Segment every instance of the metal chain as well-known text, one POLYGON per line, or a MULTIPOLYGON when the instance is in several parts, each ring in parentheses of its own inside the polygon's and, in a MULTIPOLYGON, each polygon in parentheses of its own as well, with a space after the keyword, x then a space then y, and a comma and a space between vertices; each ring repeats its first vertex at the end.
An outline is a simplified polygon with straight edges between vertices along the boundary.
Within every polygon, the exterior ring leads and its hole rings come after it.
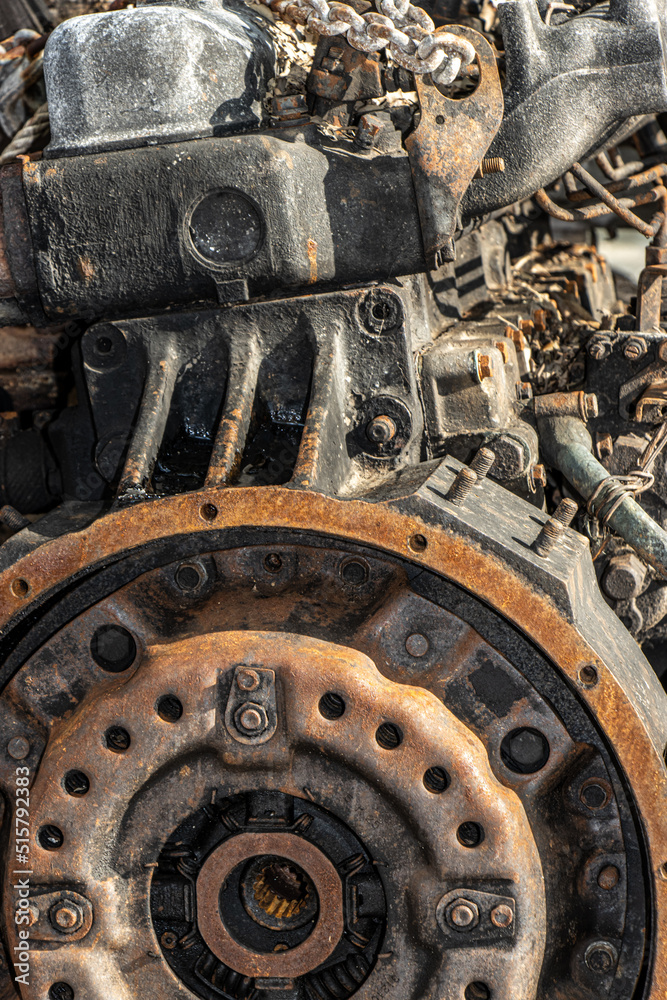
POLYGON ((345 35, 351 46, 361 51, 372 52, 387 48, 395 62, 407 70, 419 74, 430 73, 437 84, 448 85, 456 79, 462 67, 471 64, 475 57, 474 47, 467 40, 448 32, 436 33, 434 24, 427 12, 405 0, 376 0, 377 10, 360 15, 348 4, 323 0, 270 0, 271 9, 287 21, 304 25, 311 31, 324 36, 345 35))

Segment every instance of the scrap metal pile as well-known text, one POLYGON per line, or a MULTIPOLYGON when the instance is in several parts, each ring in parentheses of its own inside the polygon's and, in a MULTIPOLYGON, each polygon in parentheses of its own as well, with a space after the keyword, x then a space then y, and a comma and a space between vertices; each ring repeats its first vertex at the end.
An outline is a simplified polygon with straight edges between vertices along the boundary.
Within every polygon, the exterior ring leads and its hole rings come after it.
POLYGON ((84 15, 72 5, 13 0, 0 14, 7 36, 0 48, 0 514, 0 819, 2 835, 1 1000, 563 1000, 663 1000, 667 992, 667 703, 661 682, 667 662, 667 332, 662 281, 667 272, 667 9, 661 0, 612 0, 598 5, 522 0, 498 4, 439 0, 427 10, 403 0, 272 0, 271 7, 234 0, 116 0, 84 15), (593 225, 634 227, 649 243, 635 296, 596 251, 593 225))

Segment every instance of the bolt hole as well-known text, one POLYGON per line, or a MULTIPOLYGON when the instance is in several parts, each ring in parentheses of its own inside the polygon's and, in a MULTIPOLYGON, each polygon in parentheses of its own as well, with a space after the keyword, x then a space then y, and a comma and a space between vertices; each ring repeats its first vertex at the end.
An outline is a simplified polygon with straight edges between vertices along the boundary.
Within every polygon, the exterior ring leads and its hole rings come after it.
POLYGON ((476 981, 469 984, 464 991, 465 1000, 490 1000, 491 992, 488 986, 484 983, 480 981, 476 981))
POLYGON ((356 559, 352 559, 345 562, 341 569, 341 575, 344 582, 353 586, 361 586, 368 580, 368 566, 363 562, 356 559))
POLYGON ((440 794, 446 790, 450 782, 448 773, 443 767, 435 766, 427 769, 423 777, 423 784, 428 791, 434 794, 440 794))
POLYGON ((423 534, 415 534, 409 538, 409 547, 415 552, 423 552, 427 547, 427 540, 423 534))
POLYGON ((204 503, 200 509, 200 516, 206 521, 210 522, 216 519, 218 515, 218 508, 214 505, 210 503, 204 503))
POLYGON ((66 792, 71 796, 80 797, 84 795, 89 791, 90 783, 88 778, 85 773, 79 770, 70 770, 65 775, 63 784, 66 792))
POLYGON ((328 692, 319 700, 319 710, 321 715, 326 719, 331 720, 335 720, 339 718, 344 714, 346 706, 343 698, 339 695, 333 692, 328 692))
POLYGON ((164 721, 170 723, 174 723, 178 721, 183 714, 183 707, 181 701, 174 695, 168 694, 161 697, 157 702, 156 709, 158 716, 164 721))
POLYGON ((379 321, 385 321, 391 318, 392 312, 390 305, 386 302, 381 300, 374 303, 371 310, 373 318, 379 321))
POLYGON ((396 749, 403 742, 403 734, 400 728, 393 723, 385 722, 380 725, 376 732, 376 741, 383 749, 390 750, 396 749))
POLYGON ((596 685, 598 681, 598 672, 595 666, 591 664, 589 664, 582 667, 579 672, 579 678, 582 684, 587 687, 592 687, 596 685))
POLYGON ((112 351, 113 345, 111 338, 104 336, 99 336, 96 341, 96 349, 99 354, 106 355, 112 351))
POLYGON ((38 841, 41 847, 46 850, 52 851, 60 849, 64 842, 64 836, 62 831, 56 826, 52 824, 48 824, 41 827, 38 833, 38 841))
POLYGON ((175 580, 178 587, 183 591, 194 591, 199 587, 202 581, 202 575, 198 567, 191 565, 182 565, 177 570, 175 576, 175 580))
POLYGON ((130 735, 124 727, 116 726, 112 726, 105 732, 105 740, 107 748, 113 752, 118 753, 124 752, 129 748, 131 741, 130 735))
POLYGON ((460 825, 457 831, 457 838, 463 847, 474 848, 480 845, 484 839, 484 831, 480 824, 472 821, 467 821, 460 825))
POLYGON ((611 787, 603 779, 595 778, 591 778, 584 782, 580 791, 580 800, 591 810, 596 811, 605 808, 611 800, 612 794, 611 787))
POLYGON ((13 580, 10 588, 13 595, 18 598, 24 598, 28 593, 30 588, 28 582, 22 578, 18 578, 13 580))
POLYGON ((74 1000, 74 990, 68 983, 61 981, 52 984, 49 990, 49 996, 50 1000, 74 1000))
POLYGON ((162 935, 160 939, 163 948, 169 950, 173 950, 178 942, 178 935, 172 931, 165 931, 162 935))
POLYGON ((283 561, 280 555, 274 552, 267 554, 264 560, 264 567, 268 572, 277 573, 282 569, 283 561))
POLYGON ((123 672, 131 666, 136 658, 137 648, 135 640, 127 630, 119 625, 110 624, 98 628, 92 638, 90 647, 92 658, 103 670, 113 673, 123 672))
POLYGON ((659 866, 658 872, 662 880, 667 881, 667 861, 659 866))

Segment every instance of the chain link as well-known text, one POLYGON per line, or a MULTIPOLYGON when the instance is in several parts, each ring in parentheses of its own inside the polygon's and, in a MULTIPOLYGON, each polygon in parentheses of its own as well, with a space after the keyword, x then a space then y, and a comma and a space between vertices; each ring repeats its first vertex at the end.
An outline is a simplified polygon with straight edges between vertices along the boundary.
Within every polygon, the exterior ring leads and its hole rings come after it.
POLYGON ((324 36, 345 35, 350 46, 365 52, 375 52, 386 48, 396 63, 408 71, 419 74, 430 73, 437 84, 448 85, 455 80, 463 66, 469 65, 475 59, 475 51, 470 42, 449 32, 436 33, 432 19, 424 10, 411 4, 408 0, 375 0, 378 10, 359 15, 350 5, 326 0, 270 0, 271 9, 287 21, 304 25, 311 31, 324 36))

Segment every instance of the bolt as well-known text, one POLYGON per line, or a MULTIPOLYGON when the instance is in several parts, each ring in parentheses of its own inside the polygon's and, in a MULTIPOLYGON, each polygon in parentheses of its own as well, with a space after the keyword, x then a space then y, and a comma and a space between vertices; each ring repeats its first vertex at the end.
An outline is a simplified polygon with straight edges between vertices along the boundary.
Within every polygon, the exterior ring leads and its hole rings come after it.
POLYGON ((593 360, 600 361, 604 359, 611 351, 611 342, 605 338, 593 338, 588 346, 588 354, 593 360))
POLYGON ((645 339, 641 337, 632 337, 627 342, 624 348, 624 355, 627 360, 633 361, 637 360, 645 354, 647 350, 647 347, 645 339))
POLYGON ((478 475, 474 470, 468 467, 463 467, 459 472, 450 487, 446 495, 445 499, 456 506, 461 505, 465 500, 478 480, 478 475))
POLYGON ((565 527, 569 526, 573 520, 578 510, 578 505, 573 499, 565 498, 558 505, 552 517, 559 522, 565 527))
POLYGON ((470 464, 470 469, 476 473, 478 479, 482 479, 486 477, 494 463, 495 459, 495 454, 490 448, 482 447, 477 451, 470 464))
POLYGON ((534 486, 539 485, 546 488, 547 482, 546 467, 542 464, 534 464, 531 468, 530 473, 534 486))
POLYGON ((238 728, 242 731, 251 735, 259 735, 268 727, 268 718, 265 709, 260 705, 251 702, 247 702, 240 706, 235 713, 235 721, 238 728))
POLYGON ((591 971, 601 974, 607 973, 611 971, 615 968, 618 958, 617 952, 614 946, 609 942, 601 941, 590 944, 586 950, 584 958, 586 964, 591 971))
POLYGON ((599 412, 597 396, 593 393, 582 393, 582 405, 581 407, 584 420, 596 418, 599 412))
POLYGON ((490 355, 484 354, 476 354, 477 369, 477 373, 479 381, 482 382, 485 378, 489 378, 493 376, 493 369, 490 355))
POLYGON ((556 544, 564 530, 564 525, 559 521, 552 517, 543 526, 532 546, 533 550, 539 555, 543 557, 547 557, 556 544))
POLYGON ((393 440, 396 434, 396 427, 394 422, 388 415, 378 415, 372 419, 366 428, 366 435, 369 440, 376 444, 386 444, 393 440))
POLYGON ((641 592, 645 580, 647 569, 644 563, 633 553, 624 553, 611 558, 602 580, 602 587, 607 595, 618 600, 630 600, 641 592))
POLYGON ((550 750, 548 742, 542 733, 529 727, 521 727, 514 730, 501 742, 501 756, 504 763, 515 773, 530 774, 542 769, 548 761, 550 750))
POLYGON ((507 928, 512 924, 514 917, 512 909, 508 904, 500 904, 492 909, 490 915, 491 921, 497 928, 507 928))
POLYGON ((265 569, 270 572, 279 572, 282 568, 283 563, 282 558, 278 553, 273 552, 266 555, 264 562, 265 569))
POLYGON ((250 691, 254 690, 259 686, 260 680, 258 673, 254 670, 249 669, 239 671, 236 679, 238 687, 243 691, 250 691))
POLYGON ((13 531, 17 532, 30 525, 30 521, 17 510, 13 507, 9 505, 4 505, 0 510, 0 522, 13 531))
POLYGON ((479 921, 479 910, 475 902, 463 898, 457 898, 450 903, 446 910, 446 920, 449 925, 455 929, 461 931, 468 931, 475 927, 479 921))
MULTIPOLYGON (((33 926, 38 920, 40 915, 39 910, 35 904, 29 903, 27 912, 28 920, 27 919, 28 926, 33 926)), ((21 911, 16 910, 16 918, 21 917, 21 911)), ((21 918, 21 923, 23 922, 23 918, 21 918)), ((17 923, 20 923, 17 918, 17 923)))
POLYGON ((51 908, 49 916, 53 926, 64 933, 72 933, 80 928, 83 922, 83 913, 81 909, 77 904, 68 900, 57 903, 51 908))
POLYGON ((417 633, 413 633, 406 638, 405 647, 408 654, 414 657, 422 657, 429 651, 429 644, 428 640, 424 635, 417 633))
POLYGON ((620 873, 618 868, 613 865, 606 865, 598 872, 597 883, 599 887, 605 890, 611 890, 617 885, 620 879, 620 873))
POLYGON ((487 174, 501 173, 505 171, 505 160, 501 157, 490 157, 481 160, 476 176, 483 177, 487 174))
POLYGON ((22 760, 26 758, 30 751, 30 743, 24 736, 11 738, 7 746, 7 751, 10 757, 16 760, 22 760))

